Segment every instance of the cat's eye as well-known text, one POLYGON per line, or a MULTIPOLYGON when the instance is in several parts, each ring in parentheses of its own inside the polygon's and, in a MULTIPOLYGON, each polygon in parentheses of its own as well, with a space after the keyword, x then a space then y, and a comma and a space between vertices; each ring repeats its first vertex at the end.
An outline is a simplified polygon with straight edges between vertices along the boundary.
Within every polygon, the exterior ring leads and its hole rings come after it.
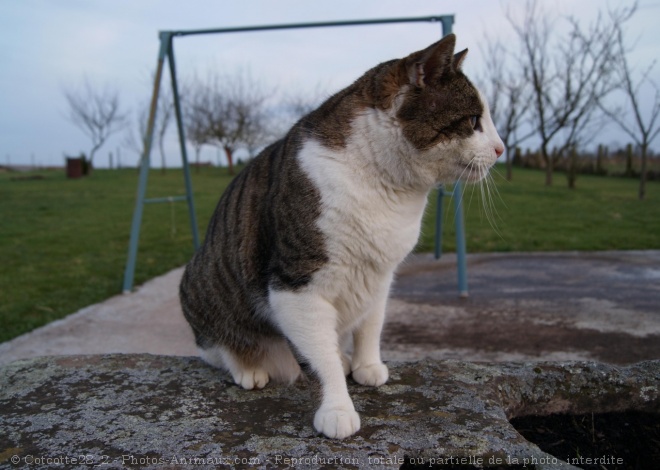
POLYGON ((473 129, 477 131, 480 126, 479 117, 475 115, 470 117, 470 123, 473 129))

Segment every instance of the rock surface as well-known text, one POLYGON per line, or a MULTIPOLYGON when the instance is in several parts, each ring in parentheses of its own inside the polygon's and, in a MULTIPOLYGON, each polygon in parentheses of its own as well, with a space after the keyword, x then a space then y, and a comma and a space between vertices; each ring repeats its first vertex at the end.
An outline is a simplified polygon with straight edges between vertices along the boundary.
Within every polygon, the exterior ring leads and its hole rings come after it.
POLYGON ((448 361, 423 361, 415 363, 390 363, 390 382, 376 389, 350 383, 350 391, 363 423, 358 434, 341 442, 320 437, 311 425, 315 405, 311 385, 303 382, 287 387, 270 386, 260 391, 245 391, 231 383, 228 376, 194 358, 144 355, 108 355, 104 356, 64 356, 21 360, 0 368, 0 468, 89 468, 95 464, 108 468, 214 468, 400 468, 405 456, 425 465, 462 462, 484 466, 537 459, 536 469, 573 468, 528 443, 507 421, 514 416, 560 412, 600 412, 626 410, 660 411, 660 361, 649 361, 626 367, 583 362, 485 365, 448 361))

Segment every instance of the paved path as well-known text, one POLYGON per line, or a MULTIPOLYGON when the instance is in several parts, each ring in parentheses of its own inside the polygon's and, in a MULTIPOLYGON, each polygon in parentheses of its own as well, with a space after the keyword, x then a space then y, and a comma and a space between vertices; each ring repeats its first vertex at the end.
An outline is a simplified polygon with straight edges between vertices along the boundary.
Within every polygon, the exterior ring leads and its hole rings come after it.
MULTIPOLYGON (((469 299, 458 299, 454 256, 446 255, 438 262, 429 255, 414 255, 400 270, 388 308, 388 319, 382 337, 384 360, 409 360, 425 358, 477 361, 528 361, 590 359, 619 364, 660 358, 660 251, 630 251, 626 252, 492 254, 468 255, 469 299)), ((131 294, 113 297, 32 332, 0 345, 0 364, 24 358, 48 355, 126 353, 144 353, 187 356, 196 354, 193 336, 181 314, 177 296, 182 267, 147 283, 131 294)))

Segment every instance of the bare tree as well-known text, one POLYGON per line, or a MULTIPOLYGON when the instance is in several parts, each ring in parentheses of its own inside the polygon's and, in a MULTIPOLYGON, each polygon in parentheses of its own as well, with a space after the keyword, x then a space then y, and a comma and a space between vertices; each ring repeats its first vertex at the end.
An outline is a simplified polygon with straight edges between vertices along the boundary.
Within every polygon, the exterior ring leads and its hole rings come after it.
POLYGON ((528 118, 529 110, 528 103, 531 98, 531 90, 522 70, 518 67, 511 63, 510 57, 513 52, 507 49, 501 41, 486 36, 483 42, 487 46, 481 51, 484 57, 485 71, 480 80, 480 87, 483 91, 489 104, 492 118, 505 146, 506 152, 506 180, 512 180, 512 151, 535 133, 534 129, 527 129, 523 132, 522 128, 528 118))
MULTIPOLYGON (((634 69, 630 67, 627 58, 628 51, 625 45, 623 25, 619 22, 615 22, 613 35, 616 42, 616 53, 614 67, 619 83, 619 90, 623 95, 625 104, 618 106, 610 106, 601 102, 600 106, 607 116, 619 126, 624 132, 630 136, 641 151, 641 159, 640 180, 638 194, 640 200, 645 199, 647 172, 647 161, 649 145, 660 133, 660 89, 656 83, 649 78, 655 63, 654 61, 638 78, 634 78, 634 69), (649 108, 650 112, 644 117, 641 100, 641 90, 645 85, 655 90, 654 96, 649 108), (629 116, 632 111, 632 120, 629 116)), ((631 17, 637 9, 637 2, 626 11, 631 17)), ((618 14, 610 12, 613 17, 618 14)))
POLYGON ((102 89, 96 89, 91 86, 88 80, 85 80, 82 89, 66 89, 64 93, 69 109, 68 117, 70 121, 85 133, 92 140, 92 146, 88 156, 88 160, 91 166, 96 151, 106 142, 109 137, 123 128, 127 122, 127 115, 121 111, 118 91, 106 86, 102 89))
POLYGON ((552 185, 553 168, 558 158, 567 153, 570 148, 577 145, 590 128, 598 101, 614 88, 610 63, 613 56, 614 43, 611 34, 612 26, 601 14, 586 30, 574 19, 568 17, 568 35, 563 35, 546 12, 542 11, 536 1, 528 1, 522 21, 514 19, 509 12, 507 16, 522 45, 520 64, 532 88, 532 122, 540 140, 541 154, 546 166, 546 185, 552 185), (552 143, 557 149, 556 153, 550 151, 552 143))
MULTIPOLYGON (((157 139, 161 160, 161 173, 165 174, 166 168, 165 151, 164 149, 165 139, 174 111, 172 95, 170 89, 164 83, 159 93, 156 117, 152 138, 157 139)), ((147 131, 151 102, 142 102, 138 107, 135 113, 134 127, 126 126, 126 131, 123 143, 125 147, 135 152, 141 157, 145 150, 147 131)), ((151 75, 149 86, 153 86, 155 75, 151 75)))
MULTIPOLYGON (((126 126, 126 133, 122 144, 127 148, 136 152, 140 158, 145 150, 149 112, 149 103, 143 103, 138 109, 135 116, 134 127, 126 126)), ((166 94, 159 99, 158 109, 154 131, 158 142, 159 150, 161 157, 161 173, 165 174, 166 168, 164 145, 166 133, 173 113, 173 103, 171 99, 171 95, 166 94)))
POLYGON ((125 137, 123 141, 123 145, 130 150, 134 151, 138 156, 138 166, 141 157, 144 151, 144 147, 146 139, 148 115, 149 109, 148 105, 141 105, 136 112, 134 127, 127 127, 125 137))
POLYGON ((287 92, 281 97, 279 107, 278 105, 279 112, 277 116, 278 122, 273 127, 274 132, 279 136, 284 134, 300 119, 314 110, 328 97, 333 93, 328 92, 318 83, 314 91, 307 93, 302 93, 297 90, 294 92, 287 92))
POLYGON ((251 117, 246 124, 243 134, 242 142, 248 153, 250 159, 255 157, 260 149, 266 146, 271 141, 276 140, 272 131, 272 127, 269 123, 268 117, 264 109, 260 109, 259 112, 253 113, 251 117))
POLYGON ((323 91, 318 85, 314 92, 307 94, 299 93, 286 93, 279 99, 279 103, 270 109, 263 106, 258 107, 259 112, 255 113, 246 129, 244 140, 245 147, 251 158, 255 156, 257 152, 267 144, 283 137, 298 120, 318 107, 328 93, 323 91))
POLYGON ((560 72, 565 78, 564 96, 576 99, 576 106, 565 127, 558 135, 559 156, 565 160, 568 187, 574 190, 581 163, 579 149, 605 126, 605 117, 598 106, 616 87, 616 79, 611 65, 615 55, 615 42, 611 33, 614 25, 624 23, 630 16, 626 9, 610 12, 609 21, 599 13, 595 22, 584 30, 575 18, 567 18, 571 28, 568 40, 561 44, 559 48, 564 59, 560 72), (571 89, 571 83, 578 84, 571 89))
POLYGON ((225 125, 220 126, 220 132, 215 134, 216 141, 222 146, 226 154, 229 166, 229 173, 233 175, 233 154, 239 146, 253 147, 257 145, 268 136, 267 123, 265 112, 265 104, 272 91, 266 90, 246 72, 240 72, 235 75, 224 79, 220 91, 227 98, 219 101, 225 108, 220 111, 224 116, 225 125))
POLYGON ((210 143, 210 137, 208 131, 208 113, 207 109, 209 104, 208 87, 199 80, 195 78, 184 86, 181 94, 181 98, 183 106, 184 120, 186 138, 193 147, 195 151, 195 160, 197 164, 197 171, 199 171, 200 157, 201 148, 210 143))
POLYGON ((244 147, 253 151, 263 142, 268 133, 266 129, 267 122, 264 105, 271 93, 264 91, 262 87, 246 73, 239 73, 235 75, 222 77, 211 76, 206 84, 197 82, 194 86, 188 106, 190 111, 188 118, 189 124, 194 124, 194 128, 188 130, 199 134, 195 139, 216 145, 224 150, 228 163, 230 175, 234 173, 233 168, 234 155, 237 149, 244 147))
MULTIPOLYGON (((266 102, 273 92, 265 90, 260 84, 245 73, 240 73, 227 81, 227 85, 233 116, 228 127, 230 139, 226 141, 234 141, 234 149, 240 145, 244 147, 252 157, 259 147, 263 146, 270 138, 272 134, 269 124, 266 107, 266 102)), ((231 151, 224 145, 228 160, 231 151)))

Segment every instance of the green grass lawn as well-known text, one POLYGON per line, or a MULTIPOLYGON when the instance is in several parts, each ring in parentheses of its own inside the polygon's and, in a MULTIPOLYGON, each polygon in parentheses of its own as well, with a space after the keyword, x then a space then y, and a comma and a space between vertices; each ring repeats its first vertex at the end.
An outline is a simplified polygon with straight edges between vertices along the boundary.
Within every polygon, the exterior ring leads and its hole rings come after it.
MULTIPOLYGON (((492 226, 486 215, 479 187, 472 185, 465 187, 464 198, 468 252, 609 250, 660 249, 660 182, 647 182, 647 198, 640 202, 637 197, 638 180, 580 175, 575 190, 568 189, 565 176, 559 172, 554 175, 554 184, 551 188, 544 185, 545 175, 542 171, 514 168, 513 181, 503 179, 504 170, 496 167, 492 175, 498 189, 492 191, 492 226)), ((433 250, 435 201, 431 199, 419 247, 420 251, 433 250)), ((455 251, 453 203, 446 213, 443 234, 443 250, 455 251)))
MULTIPOLYGON (((79 180, 66 180, 62 171, 42 171, 43 180, 11 179, 29 174, 0 174, 0 341, 4 341, 118 293, 121 289, 137 182, 137 172, 133 170, 108 171, 96 170, 91 177, 79 180)), ((648 182, 648 200, 637 201, 636 180, 582 176, 577 180, 578 190, 567 190, 564 176, 556 174, 554 187, 546 188, 542 171, 516 169, 512 183, 495 174, 499 197, 493 194, 496 225, 494 229, 485 216, 479 188, 468 186, 464 195, 468 252, 507 251, 644 249, 660 249, 660 183, 648 182)), ((137 285, 185 263, 193 253, 186 203, 147 205, 145 209, 135 279, 137 285)), ((225 169, 209 168, 192 175, 201 237, 220 195, 230 180, 225 169)), ((154 170, 149 177, 148 198, 185 194, 181 170, 169 170, 165 176, 154 170)), ((418 251, 433 250, 435 198, 432 194, 418 251)), ((442 251, 454 251, 454 215, 446 198, 447 207, 442 251)))

